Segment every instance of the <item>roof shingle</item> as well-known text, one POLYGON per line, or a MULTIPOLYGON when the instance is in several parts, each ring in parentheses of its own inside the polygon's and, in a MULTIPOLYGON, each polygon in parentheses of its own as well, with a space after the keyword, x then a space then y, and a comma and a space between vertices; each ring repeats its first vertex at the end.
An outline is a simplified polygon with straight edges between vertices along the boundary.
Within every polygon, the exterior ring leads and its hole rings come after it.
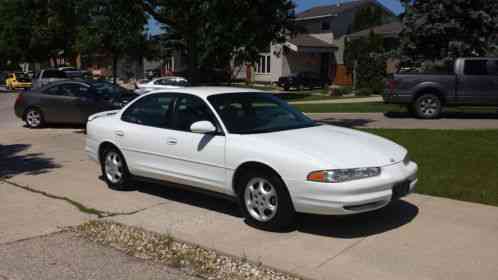
POLYGON ((368 3, 372 3, 376 4, 376 0, 358 0, 356 1, 348 2, 344 3, 322 6, 316 6, 297 14, 295 18, 299 19, 314 17, 317 17, 329 15, 334 15, 342 13, 359 7, 368 3))
POLYGON ((363 30, 357 32, 349 35, 347 36, 351 38, 356 38, 368 36, 372 30, 375 34, 383 35, 381 36, 386 36, 397 37, 402 30, 403 26, 401 22, 396 21, 390 23, 363 30))
POLYGON ((300 34, 290 39, 289 42, 294 45, 300 47, 321 48, 336 48, 336 46, 307 34, 300 34))

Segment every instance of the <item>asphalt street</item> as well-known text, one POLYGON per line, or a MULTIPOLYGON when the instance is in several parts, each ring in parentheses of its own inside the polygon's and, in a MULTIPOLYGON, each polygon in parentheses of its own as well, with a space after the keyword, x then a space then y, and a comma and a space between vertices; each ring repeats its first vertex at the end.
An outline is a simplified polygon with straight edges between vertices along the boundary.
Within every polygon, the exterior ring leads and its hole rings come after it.
POLYGON ((351 217, 326 217, 301 214, 295 228, 290 232, 273 233, 257 230, 245 224, 236 205, 221 199, 161 185, 138 184, 132 189, 120 192, 109 189, 101 179, 98 165, 88 160, 84 150, 85 137, 81 127, 65 127, 53 126, 31 131, 14 117, 12 107, 16 95, 0 93, 0 213, 0 279, 35 279, 42 271, 52 276, 51 263, 61 264, 62 275, 70 279, 92 279, 87 272, 93 269, 102 275, 93 279, 109 279, 108 275, 121 267, 138 272, 146 270, 154 275, 162 269, 137 260, 132 260, 103 248, 96 248, 70 235, 57 235, 61 228, 80 224, 100 217, 94 213, 113 213, 112 220, 171 235, 178 239, 264 264, 313 279, 495 279, 498 272, 498 208, 489 206, 415 194, 380 211, 351 217), (80 260, 99 254, 113 260, 102 260, 101 266, 88 259, 81 265, 71 264, 72 260, 80 260), (94 212, 86 212, 72 202, 76 202, 94 212), (71 258, 71 252, 77 256, 71 258))

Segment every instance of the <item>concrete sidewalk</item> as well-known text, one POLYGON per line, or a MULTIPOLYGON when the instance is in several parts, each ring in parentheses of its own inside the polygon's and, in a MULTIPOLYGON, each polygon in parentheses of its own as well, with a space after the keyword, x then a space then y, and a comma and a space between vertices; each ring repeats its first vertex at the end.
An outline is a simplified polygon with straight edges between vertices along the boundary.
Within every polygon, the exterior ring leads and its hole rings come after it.
MULTIPOLYGON (((116 214, 113 220, 172 235, 178 239, 194 243, 226 253, 239 256, 312 279, 494 279, 498 273, 498 208, 494 207, 420 195, 413 195, 380 211, 352 217, 326 217, 301 215, 295 230, 283 233, 271 233, 257 230, 245 224, 236 205, 224 200, 158 185, 139 184, 135 190, 120 192, 110 190, 100 178, 99 166, 88 161, 84 152, 84 137, 79 129, 52 129, 30 130, 22 127, 2 130, 0 137, 2 164, 10 168, 2 170, 10 182, 76 201, 87 207, 116 214)), ((30 236, 50 231, 60 226, 75 224, 98 216, 82 213, 71 213, 79 210, 71 205, 62 205, 65 201, 51 199, 37 193, 31 193, 9 184, 0 186, 4 192, 0 196, 0 205, 7 205, 1 212, 10 214, 0 219, 0 230, 7 241, 13 239, 8 236, 30 236), (43 212, 59 202, 61 208, 43 212), (38 224, 47 224, 47 230, 39 230, 38 224)))

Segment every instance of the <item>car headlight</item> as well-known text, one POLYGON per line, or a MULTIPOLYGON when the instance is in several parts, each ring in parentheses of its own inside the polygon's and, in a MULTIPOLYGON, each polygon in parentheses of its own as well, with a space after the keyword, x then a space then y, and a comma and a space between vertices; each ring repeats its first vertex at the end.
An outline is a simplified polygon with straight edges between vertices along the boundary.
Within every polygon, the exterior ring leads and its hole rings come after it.
POLYGON ((369 167, 365 168, 341 169, 329 170, 325 170, 312 172, 307 176, 307 180, 316 182, 331 183, 337 183, 355 180, 373 177, 379 176, 381 173, 381 168, 377 167, 369 167))
POLYGON ((411 160, 408 153, 407 153, 403 159, 403 163, 406 165, 408 165, 411 161, 411 160))

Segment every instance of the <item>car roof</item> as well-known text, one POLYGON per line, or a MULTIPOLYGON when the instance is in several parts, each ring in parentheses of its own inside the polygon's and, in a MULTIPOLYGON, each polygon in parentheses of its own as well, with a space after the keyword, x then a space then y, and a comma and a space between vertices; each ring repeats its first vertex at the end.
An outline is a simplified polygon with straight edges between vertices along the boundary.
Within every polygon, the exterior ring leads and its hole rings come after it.
POLYGON ((203 86, 199 87, 188 87, 172 89, 163 89, 154 91, 149 94, 164 92, 184 93, 194 95, 202 98, 206 98, 210 96, 215 95, 231 93, 263 93, 264 91, 249 88, 231 87, 207 86, 203 86))

